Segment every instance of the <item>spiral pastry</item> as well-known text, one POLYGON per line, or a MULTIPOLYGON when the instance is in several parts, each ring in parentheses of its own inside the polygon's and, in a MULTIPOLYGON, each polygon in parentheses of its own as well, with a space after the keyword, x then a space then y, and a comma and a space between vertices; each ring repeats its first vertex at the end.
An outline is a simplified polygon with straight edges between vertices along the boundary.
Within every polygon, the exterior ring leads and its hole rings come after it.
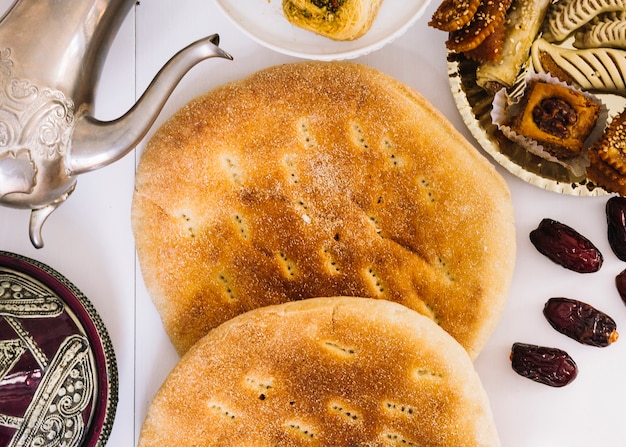
POLYGON ((364 35, 371 27, 378 13, 382 0, 283 0, 282 5, 284 14, 288 21, 294 25, 304 29, 334 40, 341 41, 354 40, 364 35))

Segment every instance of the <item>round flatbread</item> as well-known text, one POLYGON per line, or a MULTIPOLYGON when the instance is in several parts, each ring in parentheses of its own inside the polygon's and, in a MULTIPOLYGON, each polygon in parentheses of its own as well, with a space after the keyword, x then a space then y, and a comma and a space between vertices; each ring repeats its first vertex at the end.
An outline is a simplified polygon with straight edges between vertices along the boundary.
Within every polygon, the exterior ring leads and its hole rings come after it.
POLYGON ((383 300, 335 297, 310 299, 257 309, 224 323, 198 342, 181 360, 168 377, 152 402, 140 434, 138 447, 237 446, 273 447, 282 446, 377 446, 482 447, 499 445, 488 400, 468 354, 453 338, 429 319, 399 304, 383 300))
POLYGON ((396 301, 432 318, 453 336, 475 357, 486 342, 501 314, 512 275, 515 256, 515 240, 512 205, 507 185, 491 164, 424 98, 402 83, 377 70, 352 62, 303 62, 272 67, 220 87, 192 101, 167 121, 149 141, 138 166, 132 216, 134 232, 143 278, 177 352, 184 353, 208 331, 235 316, 258 307, 307 298, 325 296, 362 296, 396 301))

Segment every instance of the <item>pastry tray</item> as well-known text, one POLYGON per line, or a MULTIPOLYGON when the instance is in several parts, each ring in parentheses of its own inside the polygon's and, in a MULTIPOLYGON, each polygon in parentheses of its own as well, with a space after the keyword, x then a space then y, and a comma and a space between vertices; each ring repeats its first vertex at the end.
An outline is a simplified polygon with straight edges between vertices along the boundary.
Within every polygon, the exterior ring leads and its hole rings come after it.
MULTIPOLYGON (((608 194, 606 190, 594 184, 584 177, 576 177, 568 170, 557 163, 546 160, 530 153, 522 147, 506 138, 491 120, 491 115, 493 96, 476 84, 476 71, 478 63, 462 55, 449 52, 447 61, 449 82, 455 102, 464 122, 481 147, 499 164, 514 175, 535 186, 558 193, 581 196, 600 196, 608 194)), ((626 99, 613 94, 597 94, 606 106, 611 117, 626 105, 626 99)), ((512 89, 519 89, 523 84, 525 76, 523 71, 512 89)))

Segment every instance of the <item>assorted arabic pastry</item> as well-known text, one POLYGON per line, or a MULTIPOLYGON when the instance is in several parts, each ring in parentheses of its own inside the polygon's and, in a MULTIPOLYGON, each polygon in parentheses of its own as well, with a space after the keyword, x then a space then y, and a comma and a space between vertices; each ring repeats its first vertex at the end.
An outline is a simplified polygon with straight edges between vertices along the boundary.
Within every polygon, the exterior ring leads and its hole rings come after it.
POLYGON ((511 6, 507 16, 505 35, 502 49, 496 59, 486 61, 479 65, 476 72, 477 84, 488 91, 494 93, 504 87, 511 87, 515 82, 522 67, 528 58, 532 44, 538 33, 551 0, 515 0, 511 6))
POLYGON ((444 0, 434 13, 429 23, 431 27, 450 32, 446 44, 447 49, 454 53, 461 53, 468 58, 481 63, 477 73, 477 81, 480 86, 492 92, 502 87, 510 87, 515 81, 522 66, 528 57, 532 43, 537 35, 551 0, 466 0, 462 1, 444 0), (447 26, 451 23, 463 26, 447 26), (460 8, 467 3, 467 9, 460 8), (463 16, 461 21, 457 16, 463 16))
MULTIPOLYGON (((483 0, 475 13, 469 23, 462 28, 451 32, 445 46, 451 51, 460 53, 474 50, 484 42, 486 38, 496 31, 499 27, 503 25, 505 20, 507 10, 511 4, 511 0, 483 0)), ((499 51, 497 48, 493 51, 499 51)))
MULTIPOLYGON (((528 152, 567 169, 572 182, 590 182, 589 187, 601 186, 610 192, 624 193, 624 189, 616 186, 624 174, 613 166, 616 162, 607 163, 602 154, 615 154, 625 135, 606 126, 611 117, 621 112, 623 98, 607 104, 605 95, 626 98, 626 0, 562 0, 555 2, 544 0, 515 0, 506 12, 504 38, 495 29, 488 47, 492 57, 483 55, 478 51, 450 44, 457 42, 452 38, 461 31, 452 31, 446 45, 451 53, 461 53, 466 59, 479 61, 475 69, 475 84, 484 91, 484 100, 493 99, 492 107, 486 113, 504 136, 528 152), (590 154, 590 146, 604 135, 601 152, 596 145, 590 154), (548 82, 536 82, 537 76, 543 76, 548 82), (503 41, 501 50, 495 50, 497 43, 503 41), (551 136, 547 136, 545 130, 550 127, 551 136), (562 123, 555 127, 554 123, 560 119, 562 123), (548 104, 549 111, 540 104, 548 104), (610 144, 613 150, 605 150, 610 144)), ((537 163, 536 158, 520 158, 518 162, 537 163)), ((452 4, 448 0, 439 7, 444 10, 452 4)), ((434 15, 429 25, 436 27, 434 15)))
POLYGON ((577 48, 590 48, 607 47, 621 49, 626 49, 626 11, 622 11, 599 15, 580 29, 576 31, 573 46, 577 48))
POLYGON ((382 0, 282 0, 283 12, 288 21, 299 27, 331 39, 340 41, 355 40, 367 33, 371 27, 378 13, 382 0))
POLYGON ((481 4, 481 0, 444 0, 433 14, 432 18, 429 25, 437 29, 448 32, 456 31, 464 27, 469 23, 481 4))
POLYGON ((567 49, 550 43, 544 39, 539 39, 533 44, 532 53, 533 66, 539 73, 550 73, 560 79, 578 86, 585 90, 626 95, 626 50, 610 48, 567 49))

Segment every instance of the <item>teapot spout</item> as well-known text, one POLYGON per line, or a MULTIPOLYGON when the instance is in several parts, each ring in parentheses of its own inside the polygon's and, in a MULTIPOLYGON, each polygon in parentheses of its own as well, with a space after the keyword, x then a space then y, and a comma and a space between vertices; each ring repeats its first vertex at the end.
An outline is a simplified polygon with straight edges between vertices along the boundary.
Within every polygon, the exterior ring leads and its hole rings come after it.
POLYGON ((219 36, 215 34, 194 42, 174 55, 161 69, 139 100, 125 115, 113 121, 103 122, 86 113, 78 118, 72 134, 68 167, 71 175, 77 175, 103 167, 120 159, 134 148, 148 132, 173 90, 185 74, 197 63, 208 58, 217 57, 232 60, 232 56, 219 47, 219 36))

